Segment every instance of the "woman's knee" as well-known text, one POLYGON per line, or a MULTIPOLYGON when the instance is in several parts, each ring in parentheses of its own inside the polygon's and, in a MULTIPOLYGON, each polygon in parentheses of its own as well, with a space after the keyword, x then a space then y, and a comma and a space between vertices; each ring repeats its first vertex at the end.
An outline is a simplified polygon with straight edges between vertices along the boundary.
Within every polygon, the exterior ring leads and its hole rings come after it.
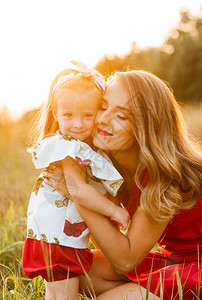
MULTIPOLYGON (((112 300, 114 299, 119 300, 128 299, 126 300, 142 299, 146 299, 146 293, 147 293, 146 289, 137 284, 133 283, 134 282, 130 282, 114 288, 104 293, 97 297, 97 300, 112 300)), ((160 298, 149 292, 147 300, 160 300, 160 298)))

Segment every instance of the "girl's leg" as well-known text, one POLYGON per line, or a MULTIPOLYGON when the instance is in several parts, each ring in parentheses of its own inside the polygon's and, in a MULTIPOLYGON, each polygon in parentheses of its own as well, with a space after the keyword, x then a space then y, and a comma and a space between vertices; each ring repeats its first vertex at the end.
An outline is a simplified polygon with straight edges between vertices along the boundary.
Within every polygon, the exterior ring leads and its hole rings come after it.
POLYGON ((79 276, 80 284, 80 291, 83 295, 84 292, 88 295, 90 296, 94 294, 97 296, 103 293, 116 287, 124 284, 130 280, 124 275, 119 274, 115 272, 114 268, 112 266, 101 251, 102 250, 93 250, 94 257, 93 262, 93 263, 87 276, 79 276))
MULTIPOLYGON (((130 282, 114 288, 104 293, 97 297, 97 300, 113 300, 111 299, 121 300, 125 299, 130 300, 142 300, 146 299, 146 289, 133 282, 130 282)), ((160 298, 149 292, 147 300, 160 300, 160 298)))
POLYGON ((79 278, 77 277, 67 279, 58 281, 48 282, 45 279, 46 295, 46 300, 78 300, 79 298, 79 294, 78 290, 79 284, 79 278))

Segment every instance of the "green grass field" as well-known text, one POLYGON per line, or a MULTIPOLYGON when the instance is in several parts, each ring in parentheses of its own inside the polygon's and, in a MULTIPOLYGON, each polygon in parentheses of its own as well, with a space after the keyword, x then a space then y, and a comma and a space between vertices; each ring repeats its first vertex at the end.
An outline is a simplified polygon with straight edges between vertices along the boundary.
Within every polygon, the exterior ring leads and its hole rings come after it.
MULTIPOLYGON (((32 122, 23 121, 14 123, 7 119, 4 123, 0 124, 0 136, 1 140, 0 147, 0 232, 0 299, 44 299, 44 289, 43 280, 39 277, 32 280, 26 277, 23 273, 21 265, 22 248, 26 235, 26 211, 28 204, 30 193, 34 182, 39 172, 35 170, 30 157, 26 150, 26 143, 30 128, 32 122)), ((194 135, 198 142, 198 147, 201 148, 202 144, 202 105, 197 107, 186 106, 183 110, 184 114, 187 121, 190 132, 194 135)), ((0 120, 5 120, 5 117, 0 115, 0 120)))

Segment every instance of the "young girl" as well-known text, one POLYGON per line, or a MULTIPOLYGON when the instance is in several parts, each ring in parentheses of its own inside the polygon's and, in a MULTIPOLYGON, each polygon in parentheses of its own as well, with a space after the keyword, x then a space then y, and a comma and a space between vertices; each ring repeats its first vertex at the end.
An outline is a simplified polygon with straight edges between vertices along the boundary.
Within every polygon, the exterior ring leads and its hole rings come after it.
MULTIPOLYGON (((109 161, 92 149, 92 134, 94 129, 95 119, 101 100, 101 96, 105 87, 103 78, 93 70, 89 70, 86 66, 78 62, 68 69, 61 72, 52 83, 47 104, 41 114, 42 125, 37 145, 33 152, 33 161, 37 169, 53 166, 52 173, 57 166, 62 165, 65 178, 65 170, 66 160, 72 159, 73 164, 77 161, 81 172, 87 171, 87 181, 106 196, 108 191, 114 197, 124 180, 109 161)), ((45 183, 47 180, 42 173, 36 182, 32 192, 28 209, 28 219, 27 238, 24 245, 23 256, 23 268, 26 275, 31 278, 40 275, 45 278, 46 292, 46 299, 78 299, 78 275, 84 275, 89 272, 93 257, 91 251, 86 248, 89 236, 89 230, 77 210, 72 198, 65 198, 54 189, 45 183)), ((126 229, 129 218, 128 212, 111 201, 107 199, 97 203, 85 201, 85 206, 118 222, 122 227, 126 229)), ((67 179, 75 193, 71 191, 71 195, 76 194, 78 189, 75 182, 69 175, 67 179)))

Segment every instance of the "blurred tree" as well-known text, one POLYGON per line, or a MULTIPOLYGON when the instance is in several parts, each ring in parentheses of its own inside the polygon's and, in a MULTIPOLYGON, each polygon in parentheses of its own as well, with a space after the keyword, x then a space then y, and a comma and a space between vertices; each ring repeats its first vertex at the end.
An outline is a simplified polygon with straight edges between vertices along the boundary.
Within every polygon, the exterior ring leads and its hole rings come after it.
POLYGON ((168 64, 171 64, 172 68, 169 68, 168 76, 168 80, 171 84, 175 92, 179 99, 185 101, 189 101, 194 100, 198 102, 202 99, 202 33, 202 10, 200 10, 200 14, 197 16, 192 16, 189 11, 181 11, 181 19, 176 28, 175 27, 176 38, 170 38, 165 42, 165 46, 170 44, 173 49, 173 53, 171 53, 168 59, 168 64))
POLYGON ((9 142, 11 139, 11 135, 14 122, 12 120, 10 116, 10 114, 8 108, 4 105, 0 110, 0 133, 1 143, 9 142))
POLYGON ((32 145, 33 141, 33 137, 34 133, 32 131, 34 124, 35 124, 37 115, 38 115, 39 109, 33 109, 24 113, 20 119, 16 122, 16 127, 17 127, 19 131, 18 140, 19 144, 20 144, 25 147, 28 148, 32 145))
POLYGON ((117 56, 118 55, 113 55, 110 59, 106 54, 98 63, 95 68, 105 76, 107 77, 113 73, 115 71, 123 71, 125 66, 124 66, 122 58, 117 56))
POLYGON ((180 101, 187 102, 194 101, 199 103, 202 99, 202 7, 197 15, 193 15, 187 10, 182 10, 180 13, 180 21, 176 25, 169 33, 162 47, 156 48, 150 47, 143 49, 139 49, 136 43, 132 41, 130 51, 125 55, 121 57, 115 56, 112 58, 106 55, 100 60, 95 68, 105 75, 109 75, 115 71, 124 71, 128 69, 144 69, 152 72, 169 83, 172 87, 177 97, 180 101))

